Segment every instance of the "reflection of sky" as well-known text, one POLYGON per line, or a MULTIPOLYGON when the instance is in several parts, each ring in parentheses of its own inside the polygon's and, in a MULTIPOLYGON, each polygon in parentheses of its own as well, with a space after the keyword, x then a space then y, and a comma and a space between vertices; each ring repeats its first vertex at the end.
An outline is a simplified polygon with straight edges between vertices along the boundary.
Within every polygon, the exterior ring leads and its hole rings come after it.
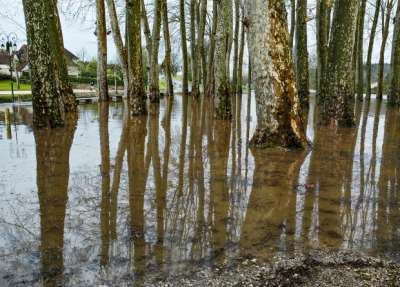
MULTIPOLYGON (((277 164, 276 182, 253 185, 255 162, 251 151, 246 147, 247 119, 247 97, 243 95, 240 130, 235 136, 231 133, 226 177, 229 206, 224 224, 226 235, 229 244, 222 253, 227 261, 241 255, 241 241, 247 231, 243 226, 249 222, 256 228, 250 232, 261 233, 257 238, 267 238, 262 242, 245 243, 258 252, 254 256, 266 255, 263 249, 290 251, 292 246, 299 250, 306 241, 317 247, 331 235, 325 231, 332 226, 320 226, 322 219, 331 218, 332 214, 327 213, 322 193, 331 192, 336 195, 335 190, 320 190, 319 182, 309 182, 310 167, 318 149, 313 149, 299 166, 298 179, 289 179, 282 169, 290 160, 282 150, 282 165, 277 164), (253 193, 267 202, 267 207, 254 203, 256 211, 248 212, 253 193), (283 218, 277 239, 273 237, 276 232, 277 219, 283 218), (254 219, 249 217, 260 215, 262 226, 254 219)), ((100 269, 98 263, 101 245, 100 212, 102 189, 100 170, 101 159, 97 105, 82 105, 80 109, 80 116, 70 154, 70 176, 64 238, 64 262, 67 271, 75 276, 69 285, 77 284, 82 280, 98 282, 128 273, 138 267, 131 262, 135 249, 129 237, 129 205, 128 172, 125 154, 118 197, 117 240, 110 245, 110 264, 106 272, 100 269)), ((17 121, 16 127, 12 126, 12 139, 8 141, 4 121, 0 118, 0 233, 0 256, 9 255, 0 265, 0 286, 2 274, 16 269, 17 274, 28 277, 40 268, 40 228, 36 178, 35 142, 31 128, 17 121)), ((204 212, 200 215, 205 223, 200 242, 196 242, 196 227, 200 203, 199 184, 196 179, 192 190, 188 181, 190 156, 189 151, 191 127, 191 102, 189 101, 183 192, 181 197, 177 197, 182 129, 182 99, 177 95, 174 101, 171 126, 171 145, 168 169, 168 185, 164 215, 164 260, 169 263, 163 267, 165 272, 178 273, 186 270, 189 262, 212 260, 215 223, 212 200, 215 195, 211 189, 212 174, 206 131, 202 136, 202 157, 204 170, 205 198, 204 212)), ((360 189, 361 172, 360 167, 361 134, 358 130, 353 154, 348 154, 346 150, 335 151, 337 161, 352 161, 351 173, 350 198, 345 198, 345 185, 339 175, 342 191, 329 207, 331 212, 338 206, 339 228, 342 232, 341 247, 368 250, 376 248, 376 223, 381 220, 376 213, 379 190, 377 183, 380 176, 386 107, 382 105, 376 146, 377 156, 375 178, 369 178, 372 155, 372 138, 376 101, 372 100, 366 127, 364 158, 364 178, 366 183, 363 198, 360 189)), ((144 230, 146 265, 155 264, 157 253, 157 208, 155 178, 153 164, 150 163, 144 199, 145 208, 144 230)), ((109 121, 109 140, 112 177, 123 124, 122 107, 113 105, 110 110, 109 121)), ((160 123, 158 145, 161 167, 164 163, 165 130, 160 123)), ((309 117, 308 134, 311 140, 315 137, 312 112, 309 117)), ((251 109, 253 116, 251 121, 249 135, 253 134, 256 122, 253 97, 251 109)), ((163 100, 160 110, 159 122, 163 122, 165 111, 163 100)), ((268 165, 271 159, 261 157, 259 165, 268 165)), ((30 110, 21 109, 21 114, 29 119, 30 110)), ((326 175, 314 174, 314 178, 320 179, 326 175)), ((380 203, 384 208, 389 208, 388 204, 380 203)), ((1 116, 5 106, 0 106, 1 116)), ((267 167, 266 172, 276 172, 267 167)), ((146 139, 145 150, 146 155, 148 148, 146 139)), ((274 180, 269 173, 266 178, 274 180)), ((397 219, 398 214, 390 210, 397 219)))

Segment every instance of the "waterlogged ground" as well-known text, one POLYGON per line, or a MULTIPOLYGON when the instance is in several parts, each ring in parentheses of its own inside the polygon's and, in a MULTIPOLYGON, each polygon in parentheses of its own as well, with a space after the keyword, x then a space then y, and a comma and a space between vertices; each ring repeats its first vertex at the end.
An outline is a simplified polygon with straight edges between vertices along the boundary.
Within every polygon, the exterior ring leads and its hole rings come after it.
POLYGON ((233 121, 229 123, 213 120, 209 102, 198 103, 177 95, 173 101, 163 100, 159 107, 151 107, 148 117, 129 119, 125 116, 123 104, 101 105, 80 105, 79 120, 70 119, 65 128, 50 131, 32 129, 32 110, 30 106, 0 106, 0 286, 52 286, 139 285, 144 282, 201 271, 212 275, 218 265, 228 267, 247 257, 264 263, 276 255, 288 255, 307 250, 326 248, 333 250, 352 250, 400 261, 400 112, 374 100, 356 107, 357 127, 352 129, 321 128, 317 124, 318 114, 313 105, 308 116, 307 133, 314 146, 311 152, 276 150, 251 150, 246 147, 256 125, 254 101, 245 95, 235 100, 233 121), (6 124, 4 112, 7 107, 11 110, 10 126, 6 124))

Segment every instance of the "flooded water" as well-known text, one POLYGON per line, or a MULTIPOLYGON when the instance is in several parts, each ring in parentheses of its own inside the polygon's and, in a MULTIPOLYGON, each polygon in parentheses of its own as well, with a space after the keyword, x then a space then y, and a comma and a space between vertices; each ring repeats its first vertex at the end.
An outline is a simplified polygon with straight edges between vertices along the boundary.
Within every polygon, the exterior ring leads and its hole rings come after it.
POLYGON ((97 104, 80 106, 79 120, 71 119, 65 128, 49 131, 32 129, 32 109, 28 106, 18 106, 11 110, 10 124, 5 123, 5 106, 0 106, 0 285, 54 286, 135 285, 167 276, 188 274, 196 269, 211 273, 218 264, 230 265, 243 258, 266 260, 279 253, 291 254, 312 248, 351 249, 400 261, 400 112, 374 100, 356 108, 357 127, 352 129, 335 129, 316 126, 318 112, 313 104, 308 119, 307 133, 313 144, 313 151, 255 150, 246 147, 256 125, 254 100, 245 95, 237 98, 234 105, 234 120, 230 123, 213 120, 209 102, 199 103, 177 95, 173 101, 163 100, 159 107, 152 107, 147 117, 128 119, 121 104, 104 105, 97 104))

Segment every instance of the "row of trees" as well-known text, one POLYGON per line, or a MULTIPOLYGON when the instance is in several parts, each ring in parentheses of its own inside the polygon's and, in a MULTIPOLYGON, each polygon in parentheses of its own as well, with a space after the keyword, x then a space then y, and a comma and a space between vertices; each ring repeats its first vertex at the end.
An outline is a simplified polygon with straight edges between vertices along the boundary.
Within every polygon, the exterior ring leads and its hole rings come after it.
MULTIPOLYGON (((309 17, 307 0, 290 1, 291 20, 289 29, 287 17, 287 7, 284 0, 214 0, 212 7, 208 7, 208 0, 175 1, 153 0, 152 22, 150 21, 145 0, 96 0, 98 51, 98 75, 99 99, 105 101, 109 100, 107 82, 107 33, 106 24, 109 20, 123 75, 125 93, 132 116, 147 114, 146 95, 143 76, 144 67, 142 54, 146 52, 149 63, 149 99, 152 104, 160 101, 159 77, 160 69, 159 62, 161 31, 165 49, 163 64, 167 85, 167 96, 173 96, 174 90, 172 75, 172 55, 169 11, 171 2, 178 4, 182 66, 182 94, 189 94, 189 64, 191 73, 191 95, 197 99, 202 94, 214 97, 214 118, 228 120, 232 117, 231 106, 232 94, 241 93, 245 42, 247 42, 252 77, 256 95, 258 126, 252 141, 253 146, 265 146, 306 147, 308 143, 304 132, 303 113, 309 107, 309 65, 307 27, 309 17)), ((364 59, 363 44, 367 0, 316 0, 317 48, 317 94, 324 124, 332 123, 342 126, 354 126, 354 109, 355 91, 359 100, 363 100, 364 86, 364 59)), ((57 0, 45 0, 41 1, 23 0, 24 6, 31 63, 35 117, 35 123, 40 126, 55 126, 62 124, 64 113, 76 110, 70 87, 65 78, 65 64, 62 55, 62 36, 57 7, 57 0)), ((382 64, 395 0, 376 0, 367 58, 367 100, 371 94, 371 69, 372 51, 380 13, 382 21, 383 35, 380 59, 382 64)), ((400 101, 400 6, 398 5, 394 21, 391 87, 388 101, 393 104, 400 101)), ((383 88, 381 84, 378 88, 378 98, 382 98, 383 88)), ((383 79, 383 63, 378 76, 383 79)))
MULTIPOLYGON (((400 43, 396 40, 399 36, 398 28, 400 24, 400 6, 398 5, 395 18, 393 18, 392 11, 396 4, 394 0, 376 0, 369 4, 374 12, 372 18, 367 24, 371 24, 368 45, 366 53, 364 47, 364 37, 368 34, 365 32, 367 0, 341 1, 331 1, 323 0, 317 2, 317 50, 318 58, 317 81, 317 89, 326 118, 336 118, 341 126, 354 126, 353 106, 355 93, 358 101, 362 101, 366 91, 366 99, 370 100, 372 92, 372 60, 375 41, 379 21, 381 20, 382 38, 379 56, 379 62, 377 98, 382 101, 383 94, 385 50, 388 39, 391 20, 393 20, 394 26, 391 65, 391 74, 390 91, 388 97, 390 105, 399 103, 399 73, 396 66, 400 55, 397 50, 400 43), (332 15, 331 10, 333 10, 333 19, 331 20, 332 15), (366 55, 366 63, 363 62, 366 55)), ((305 68, 301 69, 298 63, 298 73, 306 77, 305 68)))

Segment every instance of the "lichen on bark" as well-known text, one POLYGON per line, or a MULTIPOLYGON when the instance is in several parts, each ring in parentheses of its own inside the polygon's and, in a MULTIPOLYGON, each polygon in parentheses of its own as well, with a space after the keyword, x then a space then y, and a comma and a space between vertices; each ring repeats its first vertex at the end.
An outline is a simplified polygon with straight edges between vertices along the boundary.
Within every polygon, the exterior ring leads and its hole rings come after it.
POLYGON ((297 89, 289 43, 289 34, 284 0, 253 0, 247 2, 247 16, 246 23, 248 27, 248 41, 252 70, 252 77, 255 85, 257 118, 257 129, 251 141, 251 146, 262 147, 269 147, 280 146, 288 148, 305 148, 308 144, 303 123, 301 105, 297 89))
POLYGON ((56 127, 64 125, 67 113, 75 113, 77 109, 76 101, 68 77, 61 27, 56 2, 51 0, 45 1, 23 0, 29 55, 29 63, 31 71, 32 87, 32 101, 34 112, 33 122, 36 127, 56 127))
POLYGON ((147 114, 146 103, 146 97, 144 87, 142 60, 141 35, 141 24, 140 3, 139 1, 127 0, 126 5, 127 21, 126 25, 127 35, 127 46, 129 86, 128 91, 129 95, 128 97, 130 114, 135 116, 147 114))
POLYGON ((323 80, 322 89, 320 98, 321 108, 321 124, 333 124, 343 126, 354 126, 354 87, 353 82, 354 76, 352 66, 352 62, 354 39, 355 24, 356 16, 356 0, 337 0, 335 4, 328 55, 328 64, 326 76, 323 80))
POLYGON ((309 61, 307 41, 307 0, 297 0, 296 34, 295 48, 296 54, 296 76, 298 87, 299 98, 300 98, 302 109, 309 109, 309 61))
POLYGON ((217 22, 216 39, 215 62, 215 85, 216 93, 214 96, 214 116, 218 119, 229 119, 232 117, 231 108, 231 85, 229 79, 229 68, 230 52, 232 44, 232 32, 233 28, 232 15, 233 10, 232 8, 232 0, 221 0, 217 2, 218 15, 217 22))
POLYGON ((395 20, 392 44, 392 51, 391 74, 391 79, 390 92, 388 96, 388 101, 390 105, 399 104, 400 106, 400 4, 398 4, 395 20))

